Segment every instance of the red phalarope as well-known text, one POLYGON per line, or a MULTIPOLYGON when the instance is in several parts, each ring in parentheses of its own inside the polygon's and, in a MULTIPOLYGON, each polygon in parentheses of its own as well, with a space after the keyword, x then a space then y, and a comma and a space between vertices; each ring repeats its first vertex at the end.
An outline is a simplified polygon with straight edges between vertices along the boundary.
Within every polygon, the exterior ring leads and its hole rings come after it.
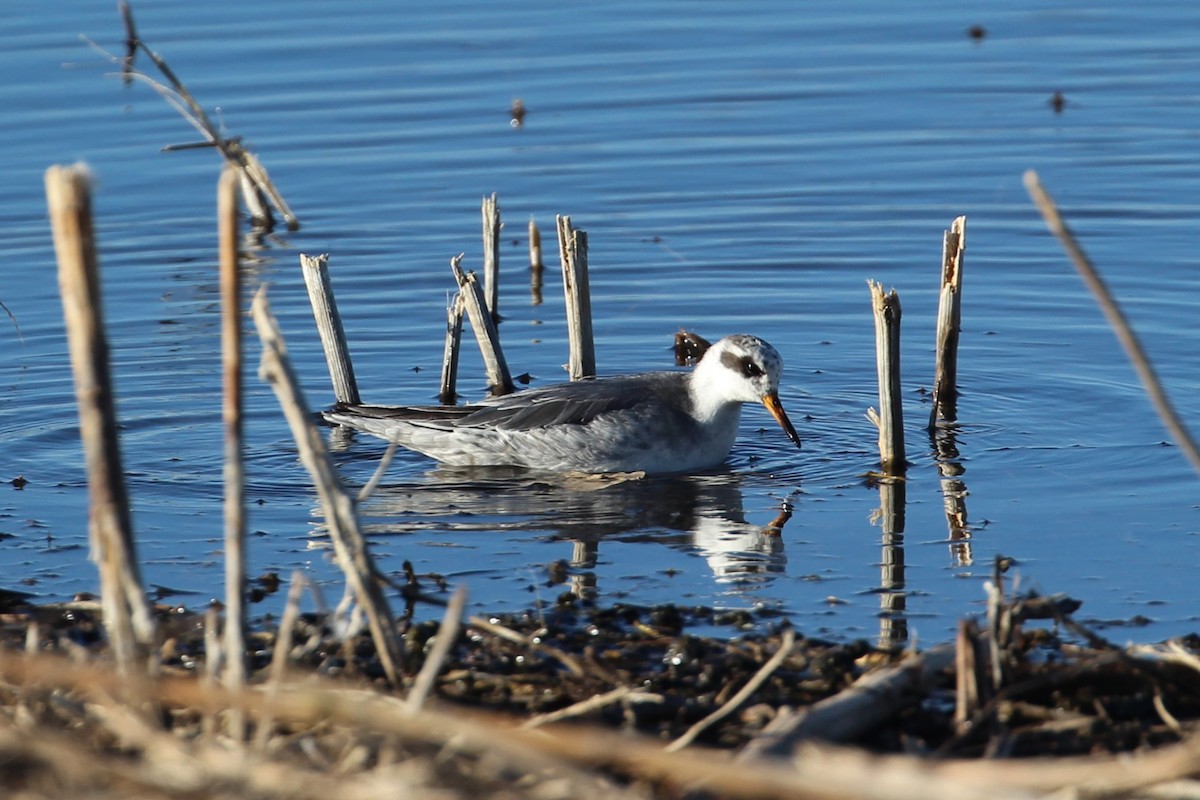
POLYGON ((783 360, 771 344, 751 335, 730 335, 710 346, 691 372, 658 372, 591 379, 531 389, 465 406, 406 407, 402 406, 340 405, 323 414, 328 421, 371 433, 449 465, 482 466, 512 465, 537 470, 553 471, 679 473, 715 466, 725 460, 733 446, 743 402, 761 402, 798 447, 802 444, 777 395, 783 360))

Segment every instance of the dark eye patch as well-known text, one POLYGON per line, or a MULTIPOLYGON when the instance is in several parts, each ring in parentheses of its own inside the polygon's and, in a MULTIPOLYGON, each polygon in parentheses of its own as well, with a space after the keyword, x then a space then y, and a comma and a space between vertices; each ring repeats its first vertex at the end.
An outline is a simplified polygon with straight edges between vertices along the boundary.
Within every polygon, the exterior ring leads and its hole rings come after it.
POLYGON ((741 359, 741 371, 744 376, 750 378, 755 378, 764 374, 762 368, 755 362, 748 358, 741 359))

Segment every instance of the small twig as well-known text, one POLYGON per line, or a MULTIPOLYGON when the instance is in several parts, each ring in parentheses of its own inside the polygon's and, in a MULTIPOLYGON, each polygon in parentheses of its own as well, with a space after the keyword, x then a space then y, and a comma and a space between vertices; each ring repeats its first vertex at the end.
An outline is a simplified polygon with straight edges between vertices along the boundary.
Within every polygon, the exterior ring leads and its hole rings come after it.
POLYGON ((1161 691, 1156 689, 1153 695, 1153 705, 1161 720, 1178 736, 1182 739, 1186 736, 1186 732, 1178 719, 1168 711, 1164 703, 1161 691))
POLYGON ((356 497, 356 502, 360 504, 367 500, 377 487, 399 448, 399 442, 392 440, 389 445, 370 480, 363 486, 356 497))
POLYGON ((526 636, 503 626, 496 624, 477 616, 472 616, 467 621, 470 626, 482 631, 514 643, 527 647, 530 651, 543 653, 557 659, 576 677, 581 677, 586 674, 580 662, 573 656, 559 649, 539 642, 535 642, 526 636))
POLYGON ((431 690, 446 658, 457 638, 467 597, 467 589, 461 586, 452 593, 432 647, 406 699, 406 706, 411 712, 420 709, 431 690))
POLYGON ((789 627, 784 630, 778 650, 737 693, 718 709, 693 725, 682 735, 664 749, 668 752, 678 751, 689 745, 704 731, 739 708, 783 663, 793 650, 795 639, 794 630, 789 627))
POLYGON ((267 701, 265 713, 257 724, 255 747, 261 752, 266 750, 273 727, 272 702, 277 696, 282 686, 289 656, 293 643, 295 624, 299 617, 299 600, 305 586, 310 581, 297 569, 292 575, 284 610, 276 631, 276 637, 265 690, 267 701))
POLYGON ((591 697, 556 711, 532 716, 521 724, 522 728, 533 728, 581 716, 617 702, 625 704, 662 703, 666 698, 662 695, 649 692, 641 688, 622 686, 617 688, 591 697))
POLYGON ((1076 269, 1095 298, 1137 374, 1158 415, 1172 437, 1196 470, 1200 473, 1200 450, 1176 412, 1160 382, 1147 355, 1135 333, 1101 277, 1094 267, 1061 217, 1053 200, 1042 186, 1036 172, 1030 169, 1025 173, 1024 180, 1026 188, 1050 230, 1059 240, 1076 269))

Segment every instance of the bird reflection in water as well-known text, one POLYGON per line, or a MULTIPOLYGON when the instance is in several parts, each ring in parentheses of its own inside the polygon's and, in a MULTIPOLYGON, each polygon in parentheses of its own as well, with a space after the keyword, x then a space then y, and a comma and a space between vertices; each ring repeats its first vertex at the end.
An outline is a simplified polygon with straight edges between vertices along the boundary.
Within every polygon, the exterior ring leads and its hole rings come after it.
POLYGON ((715 580, 737 591, 750 590, 785 572, 787 562, 781 531, 792 513, 788 505, 767 527, 745 520, 740 476, 726 471, 687 476, 595 475, 543 475, 515 468, 441 467, 423 476, 422 482, 379 488, 362 511, 368 533, 380 535, 434 530, 453 531, 541 532, 573 545, 567 574, 574 594, 588 601, 598 593, 595 567, 603 540, 664 545, 693 552, 704 558, 715 580))

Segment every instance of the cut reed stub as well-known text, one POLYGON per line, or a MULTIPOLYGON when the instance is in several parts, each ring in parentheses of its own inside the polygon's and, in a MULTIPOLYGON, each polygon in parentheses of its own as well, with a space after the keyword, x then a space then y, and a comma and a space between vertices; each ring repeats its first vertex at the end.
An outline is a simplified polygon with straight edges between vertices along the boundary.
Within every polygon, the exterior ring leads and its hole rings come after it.
POLYGON ((535 306, 541 305, 543 301, 542 293, 544 266, 542 256, 542 247, 540 231, 535 220, 531 218, 528 225, 528 234, 530 261, 530 278, 531 304, 535 306))
POLYGON ((568 373, 570 380, 578 380, 596 376, 596 364, 590 298, 587 253, 587 233, 573 227, 569 216, 556 216, 559 249, 567 314, 569 349, 568 373))
POLYGON ((894 289, 886 293, 878 282, 867 281, 871 291, 876 337, 876 354, 880 411, 868 409, 868 418, 877 426, 881 468, 886 474, 892 476, 902 475, 907 465, 904 440, 902 398, 900 376, 900 332, 901 308, 899 295, 894 289))
POLYGON ((301 253, 300 262, 305 283, 324 352, 336 402, 357 405, 361 400, 342 322, 337 307, 328 270, 328 254, 313 256, 301 253))
POLYGON ((500 318, 498 303, 499 290, 500 236, 502 227, 496 193, 483 198, 481 209, 483 248, 484 295, 486 306, 494 324, 499 324, 500 318))

